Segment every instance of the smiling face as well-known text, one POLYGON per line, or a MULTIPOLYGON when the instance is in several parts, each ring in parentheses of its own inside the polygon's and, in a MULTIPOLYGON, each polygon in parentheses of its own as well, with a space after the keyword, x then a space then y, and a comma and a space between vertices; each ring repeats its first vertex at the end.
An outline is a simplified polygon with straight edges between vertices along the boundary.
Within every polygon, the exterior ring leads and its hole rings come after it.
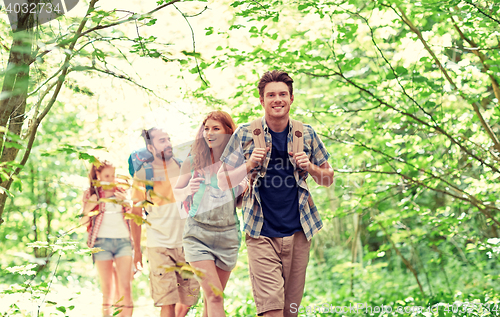
POLYGON ((210 148, 216 148, 226 144, 227 143, 228 135, 223 126, 221 122, 211 119, 207 119, 204 125, 203 137, 210 148))
POLYGON ((161 130, 155 130, 151 132, 152 144, 148 144, 148 150, 155 155, 155 159, 159 159, 164 161, 168 161, 173 155, 173 151, 172 146, 169 135, 165 132, 161 130))
POLYGON ((112 183, 115 181, 115 169, 112 167, 106 167, 102 169, 101 172, 96 172, 97 179, 101 182, 112 183))
POLYGON ((288 118, 290 107, 294 99, 293 95, 290 95, 289 89, 287 85, 283 82, 270 82, 265 85, 263 96, 259 99, 265 111, 266 118, 273 119, 279 119, 288 118))

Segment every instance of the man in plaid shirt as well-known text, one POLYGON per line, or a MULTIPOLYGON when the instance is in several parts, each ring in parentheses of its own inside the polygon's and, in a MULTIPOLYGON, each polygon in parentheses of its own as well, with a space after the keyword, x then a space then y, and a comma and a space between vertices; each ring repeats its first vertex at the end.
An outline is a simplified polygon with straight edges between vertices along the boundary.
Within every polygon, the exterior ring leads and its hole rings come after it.
POLYGON ((312 236, 322 228, 322 220, 312 200, 305 179, 309 174, 319 185, 330 186, 333 182, 333 170, 327 161, 329 156, 322 142, 311 126, 304 124, 303 133, 304 150, 297 153, 292 152, 293 138, 292 134, 293 122, 289 117, 290 106, 294 101, 292 80, 288 74, 282 71, 274 70, 264 74, 258 84, 260 101, 266 113, 261 122, 266 143, 266 148, 259 148, 255 146, 249 123, 241 125, 234 133, 221 157, 224 164, 219 171, 218 176, 221 189, 229 188, 226 178, 230 179, 230 184, 238 184, 248 173, 253 181, 243 198, 243 215, 250 274, 258 316, 296 316, 298 311, 303 293, 311 240, 312 236))

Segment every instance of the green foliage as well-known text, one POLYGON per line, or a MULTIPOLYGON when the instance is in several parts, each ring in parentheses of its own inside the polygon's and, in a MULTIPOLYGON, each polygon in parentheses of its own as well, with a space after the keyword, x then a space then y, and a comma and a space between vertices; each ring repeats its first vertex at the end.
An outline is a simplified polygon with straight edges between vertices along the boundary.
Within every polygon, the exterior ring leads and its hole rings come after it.
MULTIPOLYGON (((409 2, 399 1, 310 1, 240 0, 225 5, 233 16, 226 30, 213 26, 202 27, 200 36, 227 36, 224 41, 218 39, 207 52, 189 47, 177 52, 146 33, 127 37, 118 29, 99 32, 99 39, 90 39, 79 46, 71 65, 71 71, 93 72, 100 70, 113 77, 132 79, 120 72, 111 72, 110 60, 117 57, 129 63, 130 54, 178 63, 187 76, 195 73, 200 88, 188 92, 189 97, 215 108, 228 108, 239 124, 263 115, 255 86, 264 71, 276 68, 287 70, 294 79, 293 117, 313 125, 331 154, 330 162, 336 173, 335 183, 328 190, 308 181, 324 222, 324 228, 313 240, 303 306, 319 305, 348 306, 354 303, 408 307, 442 305, 440 311, 425 316, 466 316, 467 312, 456 313, 445 311, 446 305, 476 303, 468 314, 495 316, 500 294, 498 257, 500 253, 498 191, 500 149, 494 137, 500 133, 500 112, 495 87, 499 80, 500 56, 497 37, 500 7, 498 3, 482 1, 409 2), (204 75, 213 72, 233 72, 235 80, 226 87, 235 89, 229 100, 220 98, 204 75), (116 43, 128 43, 125 47, 117 48, 116 43)), ((0 163, 0 176, 5 179, 18 168, 23 168, 10 188, 0 188, 10 194, 3 223, 0 227, 1 277, 4 295, 26 292, 28 284, 34 301, 40 301, 51 290, 50 281, 54 275, 69 286, 71 278, 89 281, 84 263, 89 262, 88 251, 73 243, 85 240, 85 232, 70 230, 76 226, 82 184, 87 182, 81 161, 96 162, 91 152, 101 147, 93 145, 81 146, 83 126, 76 111, 65 111, 63 103, 56 103, 53 116, 42 124, 33 148, 34 157, 24 166, 12 161, 0 163)), ((246 261, 246 249, 242 247, 238 266, 232 274, 225 293, 226 310, 229 316, 255 316, 246 261)), ((37 59, 38 69, 29 80, 34 92, 43 91, 35 84, 48 80, 49 69, 61 61, 42 56, 37 59)), ((116 23, 116 12, 93 10, 88 23, 95 27, 116 23)), ((4 128, 5 148, 25 149, 27 143, 19 136, 4 128)), ((91 96, 96 94, 77 80, 67 80, 66 84, 76 95, 91 96)), ((147 15, 137 17, 138 26, 156 27, 160 20, 147 15)), ((67 35, 51 31, 43 37, 60 44, 69 43, 67 35)), ((70 314, 73 305, 47 300, 60 314, 70 314)), ((135 285, 136 297, 143 295, 148 280, 145 274, 135 285)), ((8 313, 13 316, 26 314, 18 304, 12 304, 8 313)), ((201 300, 195 308, 198 316, 202 308, 201 300)), ((69 24, 69 32, 75 32, 75 24, 69 24)), ((99 142, 91 134, 90 144, 99 142)))
MULTIPOLYGON (((419 4, 376 2, 301 1, 293 4, 276 1, 234 1, 231 5, 238 10, 238 25, 243 25, 248 37, 261 41, 251 51, 232 46, 219 49, 225 56, 216 57, 215 67, 245 69, 256 75, 271 69, 287 70, 295 81, 295 99, 292 108, 295 117, 313 125, 319 133, 332 155, 330 162, 336 172, 335 188, 327 194, 321 189, 314 193, 327 222, 325 230, 350 253, 338 264, 343 277, 326 275, 321 281, 345 280, 343 285, 326 285, 336 291, 324 293, 350 301, 359 300, 375 303, 371 295, 382 294, 394 302, 410 297, 419 304, 435 301, 469 300, 464 294, 495 298, 498 290, 489 277, 499 275, 497 266, 498 252, 487 242, 498 237, 497 165, 499 145, 488 133, 489 128, 498 136, 498 97, 492 87, 499 81, 498 74, 487 75, 491 65, 499 65, 497 41, 488 36, 498 25, 499 6, 495 3, 486 14, 486 1, 472 4, 464 2, 436 3, 426 1, 419 4), (374 286, 380 287, 379 280, 371 280, 364 269, 407 281, 404 291, 393 292, 395 281, 386 288, 369 290, 374 286), (466 291, 460 279, 469 270, 476 272, 474 286, 466 291), (362 276, 367 284, 356 284, 356 276, 362 276), (278 15, 279 21, 268 20, 278 15)), ((246 123, 255 108, 248 105, 249 96, 255 92, 255 84, 248 84, 250 78, 242 78, 233 102, 236 117, 246 123)), ((317 247, 317 256, 326 259, 332 245, 322 238, 317 247)), ((329 263, 318 272, 325 273, 333 264, 329 263)))

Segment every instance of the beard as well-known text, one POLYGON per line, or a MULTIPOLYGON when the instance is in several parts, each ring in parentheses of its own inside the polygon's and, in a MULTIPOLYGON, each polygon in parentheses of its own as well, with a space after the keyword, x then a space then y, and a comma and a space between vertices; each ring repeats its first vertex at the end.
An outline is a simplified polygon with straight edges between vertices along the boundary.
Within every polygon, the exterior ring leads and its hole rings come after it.
POLYGON ((164 151, 159 151, 159 150, 155 148, 156 152, 156 157, 162 160, 162 161, 166 161, 170 160, 173 156, 173 152, 167 152, 167 150, 172 150, 172 147, 168 147, 163 150, 164 151))

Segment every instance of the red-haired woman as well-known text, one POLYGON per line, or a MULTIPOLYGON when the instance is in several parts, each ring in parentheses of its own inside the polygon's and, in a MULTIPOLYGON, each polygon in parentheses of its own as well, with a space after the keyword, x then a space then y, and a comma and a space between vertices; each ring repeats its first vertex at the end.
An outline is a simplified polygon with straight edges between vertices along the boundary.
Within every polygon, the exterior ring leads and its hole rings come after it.
POLYGON ((174 193, 177 201, 186 199, 187 196, 192 195, 192 202, 184 230, 183 243, 186 261, 196 268, 203 270, 205 274, 201 284, 205 294, 205 307, 204 316, 214 317, 225 316, 222 292, 224 290, 232 269, 236 266, 237 257, 241 239, 240 235, 238 218, 236 214, 236 197, 242 192, 246 184, 246 179, 236 189, 224 191, 220 190, 217 184, 217 172, 221 165, 220 157, 236 127, 230 115, 223 111, 213 111, 206 116, 191 149, 191 156, 183 164, 181 168, 181 174, 174 189, 174 193))
POLYGON ((98 203, 99 199, 107 198, 125 202, 126 196, 124 189, 111 185, 107 190, 100 186, 95 186, 96 180, 101 184, 115 184, 115 168, 108 162, 104 161, 97 167, 93 164, 89 174, 90 188, 84 193, 83 202, 83 217, 80 223, 88 223, 89 234, 87 244, 90 248, 95 247, 103 250, 92 255, 99 274, 101 287, 103 295, 103 316, 113 316, 116 309, 123 311, 117 316, 132 316, 131 278, 132 274, 132 248, 130 238, 130 228, 128 222, 124 217, 124 213, 130 211, 130 207, 125 207, 117 203, 105 202, 98 203), (123 297, 123 301, 117 304, 118 308, 113 309, 113 286, 114 264, 116 268, 116 277, 118 282, 119 298, 123 297), (96 211, 99 213, 89 215, 90 211, 96 211))

